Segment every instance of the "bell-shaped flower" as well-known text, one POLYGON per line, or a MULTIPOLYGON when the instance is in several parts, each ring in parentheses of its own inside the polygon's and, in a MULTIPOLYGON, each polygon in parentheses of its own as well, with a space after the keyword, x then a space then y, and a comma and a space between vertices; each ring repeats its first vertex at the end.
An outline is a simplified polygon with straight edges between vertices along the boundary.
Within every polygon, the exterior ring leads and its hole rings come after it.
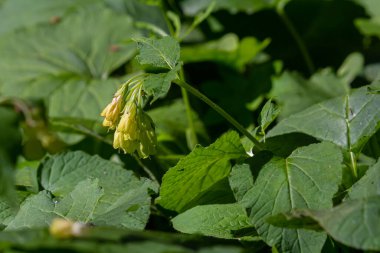
POLYGON ((112 102, 107 105, 104 109, 101 114, 101 116, 105 117, 103 122, 103 126, 108 127, 111 129, 115 129, 118 122, 122 107, 123 107, 124 103, 123 98, 126 87, 126 85, 123 85, 115 94, 112 100, 112 102))

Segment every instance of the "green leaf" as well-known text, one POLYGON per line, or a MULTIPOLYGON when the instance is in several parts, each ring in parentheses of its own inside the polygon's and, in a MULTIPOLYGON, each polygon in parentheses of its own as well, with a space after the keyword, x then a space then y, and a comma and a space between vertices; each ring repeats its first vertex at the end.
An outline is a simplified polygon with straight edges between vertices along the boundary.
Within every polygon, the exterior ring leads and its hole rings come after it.
POLYGON ((254 182, 252 173, 249 165, 247 164, 238 164, 234 166, 233 165, 231 172, 229 176, 229 183, 232 190, 234 194, 235 198, 238 202, 242 200, 244 195, 253 187, 254 182))
POLYGON ((129 15, 137 22, 142 22, 152 24, 157 27, 163 30, 168 30, 164 15, 159 6, 151 6, 146 4, 141 1, 137 0, 105 0, 105 3, 116 12, 129 15))
POLYGON ((297 132, 310 135, 320 140, 330 141, 348 150, 358 152, 368 140, 379 128, 380 112, 378 109, 380 105, 380 95, 368 93, 367 86, 354 91, 349 95, 325 101, 310 107, 283 120, 278 124, 267 134, 267 138, 297 132))
POLYGON ((321 101, 343 95, 347 94, 349 88, 348 84, 339 78, 329 69, 325 69, 316 73, 308 80, 306 80, 297 73, 284 72, 283 74, 273 79, 273 86, 270 94, 281 107, 280 119, 282 119, 321 101))
POLYGON ((266 223, 266 219, 275 214, 283 212, 287 212, 295 208, 303 208, 320 209, 332 207, 332 199, 334 195, 338 190, 338 186, 341 182, 342 173, 341 169, 342 155, 338 147, 330 143, 320 143, 298 148, 286 159, 274 157, 261 169, 253 187, 244 197, 243 202, 251 211, 250 217, 252 222, 255 226, 259 235, 263 238, 265 242, 271 246, 276 246, 284 252, 320 252, 327 236, 322 233, 300 229, 296 230, 277 228, 266 223))
POLYGON ((367 198, 373 196, 380 195, 380 159, 376 164, 370 167, 367 171, 365 175, 350 188, 346 197, 347 200, 354 199, 367 198))
POLYGON ((355 78, 357 76, 363 71, 364 65, 364 59, 363 55, 357 52, 354 52, 347 56, 347 57, 344 61, 340 67, 337 72, 338 77, 340 77, 345 83, 350 84, 355 78))
POLYGON ((168 36, 160 39, 140 38, 134 40, 137 42, 137 46, 139 50, 139 54, 137 58, 141 65, 148 65, 152 67, 159 68, 170 69, 174 69, 178 62, 180 58, 180 50, 179 43, 173 38, 168 36))
POLYGON ((57 118, 79 118, 89 120, 100 120, 99 113, 109 101, 121 81, 109 77, 111 73, 125 62, 133 57, 136 48, 132 43, 123 46, 121 42, 136 33, 132 21, 129 17, 117 15, 111 11, 95 7, 88 8, 66 18, 60 23, 54 26, 42 26, 10 34, 0 42, 0 49, 2 53, 0 60, 0 82, 4 95, 26 98, 33 98, 44 99, 48 105, 49 116, 57 118))
MULTIPOLYGON (((249 14, 253 13, 266 8, 272 8, 276 6, 278 0, 237 0, 233 1, 227 0, 217 0, 213 9, 213 11, 216 11, 225 9, 233 13, 235 13, 239 11, 243 11, 249 14)), ((194 16, 201 11, 206 9, 214 0, 183 0, 182 3, 182 7, 186 15, 194 16)))
POLYGON ((157 187, 149 180, 136 178, 131 171, 126 170, 118 165, 95 156, 91 156, 79 151, 49 157, 42 165, 40 183, 44 190, 27 198, 22 204, 15 218, 9 224, 8 229, 13 229, 25 227, 47 226, 54 217, 63 217, 72 219, 76 221, 91 222, 97 225, 116 226, 139 230, 144 228, 150 213, 150 197, 148 193, 149 189, 157 191, 157 187))
POLYGON ((245 37, 240 42, 237 35, 230 33, 217 40, 195 45, 181 47, 181 60, 188 63, 207 61, 213 61, 228 65, 238 70, 242 71, 247 63, 252 62, 256 55, 267 47, 269 43, 269 40, 259 41, 253 37, 245 37))
POLYGON ((312 224, 312 219, 331 236, 335 240, 346 245, 357 249, 375 251, 380 251, 380 228, 378 225, 380 222, 380 218, 379 214, 380 210, 380 196, 377 196, 368 198, 347 201, 329 210, 320 211, 310 210, 300 210, 294 214, 292 213, 278 216, 274 218, 272 223, 281 226, 295 226, 299 225, 304 226, 305 222, 312 224))
POLYGON ((375 36, 380 37, 380 31, 379 33, 380 24, 380 20, 378 16, 377 18, 367 19, 357 19, 355 20, 355 24, 359 31, 363 34, 367 36, 375 36))
POLYGON ((167 209, 182 212, 192 207, 197 205, 197 199, 208 192, 214 186, 228 177, 231 167, 230 160, 244 157, 245 152, 240 142, 239 135, 235 132, 229 132, 217 140, 217 141, 208 147, 197 147, 187 156, 179 161, 177 165, 169 170, 163 177, 159 199, 157 199, 157 203, 167 209))
MULTIPOLYGON (((188 119, 186 115, 186 109, 183 100, 175 100, 170 104, 161 106, 148 111, 149 116, 153 119, 156 127, 156 131, 158 135, 166 135, 168 134, 174 137, 174 139, 179 138, 184 136, 188 127, 188 119)), ((193 123, 195 127, 197 134, 202 136, 206 138, 207 136, 205 128, 203 124, 200 120, 196 112, 192 110, 193 123)))
POLYGON ((37 0, 32 2, 27 0, 13 0, 9 1, 5 1, 0 10, 0 15, 2 18, 2 22, 0 26, 0 36, 10 32, 21 28, 28 27, 38 24, 44 23, 45 24, 57 22, 63 17, 65 18, 67 13, 74 8, 80 7, 100 1, 86 0, 74 1, 76 0, 63 0, 59 1, 41 0, 37 0))
POLYGON ((367 14, 373 17, 378 16, 380 16, 380 5, 379 1, 375 0, 355 0, 356 3, 360 5, 366 10, 367 14))
POLYGON ((41 227, 45 227, 49 225, 51 220, 58 216, 53 212, 55 206, 50 194, 46 191, 42 191, 37 194, 29 197, 21 204, 20 209, 12 221, 10 221, 6 229, 9 230, 24 228, 29 228, 33 227, 36 228, 41 227))
POLYGON ((153 100, 150 102, 152 103, 159 98, 165 97, 170 88, 171 84, 172 81, 177 78, 177 72, 179 71, 180 67, 178 64, 175 68, 166 73, 153 74, 149 74, 144 80, 143 87, 144 91, 149 95, 153 96, 153 100))
POLYGON ((81 221, 87 223, 93 219, 94 212, 97 205, 100 199, 104 195, 104 191, 99 187, 99 179, 86 179, 77 184, 73 191, 56 204, 54 212, 63 217, 76 221, 81 221))
POLYGON ((248 217, 244 208, 238 204, 217 204, 215 205, 207 205, 197 206, 184 212, 172 219, 173 227, 177 230, 183 233, 194 234, 199 234, 207 236, 210 236, 227 239, 231 239, 235 238, 232 232, 234 230, 238 230, 252 226, 249 221, 248 217))
POLYGON ((265 137, 265 131, 272 122, 276 119, 280 112, 280 110, 278 106, 271 102, 273 101, 269 100, 268 100, 263 107, 261 111, 259 116, 260 130, 261 134, 264 135, 264 139, 265 137))

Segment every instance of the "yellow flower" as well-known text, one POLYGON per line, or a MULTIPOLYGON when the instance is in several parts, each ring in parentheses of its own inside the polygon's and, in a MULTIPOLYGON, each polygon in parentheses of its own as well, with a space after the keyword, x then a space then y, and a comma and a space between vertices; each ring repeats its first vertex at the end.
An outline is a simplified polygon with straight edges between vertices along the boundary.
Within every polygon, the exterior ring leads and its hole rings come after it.
POLYGON ((104 122, 103 120, 103 125, 112 129, 115 129, 119 116, 121 110, 122 102, 121 95, 118 95, 114 97, 111 103, 107 105, 103 111, 102 110, 101 116, 105 117, 104 122))
POLYGON ((137 153, 141 158, 145 158, 155 153, 157 144, 157 138, 155 133, 154 124, 151 118, 142 110, 142 106, 144 103, 142 88, 142 82, 137 80, 131 81, 131 80, 124 84, 115 94, 111 103, 107 105, 100 115, 104 117, 103 125, 111 129, 115 129, 113 144, 114 149, 122 149, 126 153, 137 153))
POLYGON ((149 116, 144 112, 140 109, 137 106, 134 102, 129 102, 126 107, 118 125, 115 132, 113 145, 115 149, 122 149, 126 153, 133 153, 136 151, 141 158, 145 158, 155 153, 156 152, 157 140, 154 128, 153 122, 149 116))
POLYGON ((140 128, 139 130, 138 119, 138 110, 137 105, 133 102, 129 102, 126 106, 124 110, 124 114, 123 114, 117 127, 117 131, 122 132, 124 135, 125 139, 130 140, 134 140, 138 139, 140 128))

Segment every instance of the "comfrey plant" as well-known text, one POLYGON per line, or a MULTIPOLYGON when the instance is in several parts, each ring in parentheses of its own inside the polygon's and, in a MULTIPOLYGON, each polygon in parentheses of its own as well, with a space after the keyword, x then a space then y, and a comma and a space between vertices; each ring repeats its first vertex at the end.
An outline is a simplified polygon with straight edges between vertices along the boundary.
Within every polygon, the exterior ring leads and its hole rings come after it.
POLYGON ((130 79, 120 87, 114 95, 112 102, 107 105, 100 115, 104 117, 103 126, 115 131, 114 136, 113 147, 116 149, 122 149, 126 153, 132 154, 137 152, 140 158, 145 158, 155 153, 157 144, 157 138, 155 132, 155 127, 153 122, 149 115, 142 110, 146 99, 142 90, 143 78, 142 80, 143 75, 139 75, 130 79))

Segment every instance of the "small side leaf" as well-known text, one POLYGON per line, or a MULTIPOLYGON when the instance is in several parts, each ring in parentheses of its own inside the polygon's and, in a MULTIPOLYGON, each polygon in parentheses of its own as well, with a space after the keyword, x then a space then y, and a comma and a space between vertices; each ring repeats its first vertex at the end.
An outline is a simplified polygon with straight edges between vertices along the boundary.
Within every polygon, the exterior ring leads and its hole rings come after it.
POLYGON ((150 102, 152 103, 156 100, 165 96, 168 92, 170 88, 171 84, 171 83, 177 76, 177 72, 179 71, 180 65, 178 65, 173 69, 166 73, 152 74, 148 74, 148 76, 144 79, 143 88, 145 92, 149 95, 153 96, 153 100, 150 102))
POLYGON ((370 167, 367 171, 365 175, 350 188, 348 194, 345 199, 348 200, 364 198, 366 198, 377 195, 380 196, 380 159, 376 164, 370 167))

